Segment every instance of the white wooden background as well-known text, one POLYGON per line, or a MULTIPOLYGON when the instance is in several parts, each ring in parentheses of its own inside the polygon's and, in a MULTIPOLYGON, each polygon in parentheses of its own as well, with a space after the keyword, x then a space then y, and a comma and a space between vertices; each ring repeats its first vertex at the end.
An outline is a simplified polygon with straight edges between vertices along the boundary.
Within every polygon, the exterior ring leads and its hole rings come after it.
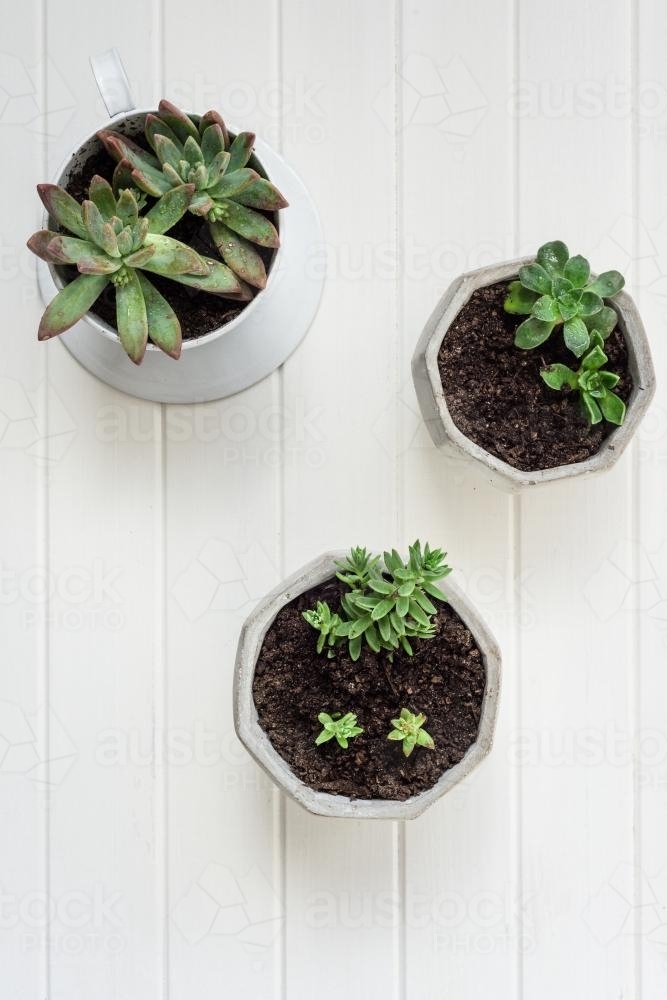
POLYGON ((1 0, 0 73, 2 348, 0 359, 1 552, 0 787, 0 992, 4 1000, 179 1000, 243 994, 260 1000, 479 999, 659 1000, 667 990, 667 518, 667 383, 664 379, 667 278, 667 6, 658 0, 243 0, 145 1, 1 0), (201 112, 211 105, 276 145, 303 176, 320 208, 326 240, 311 262, 328 273, 323 305, 307 339, 282 371, 238 397, 194 408, 153 405, 117 394, 79 368, 60 344, 38 345, 34 263, 23 244, 40 217, 34 188, 104 116, 87 57, 112 46, 120 49, 140 105, 165 96, 201 112), (471 781, 410 825, 314 819, 282 798, 244 753, 232 732, 231 673, 239 625, 255 599, 280 577, 324 549, 359 544, 404 546, 418 535, 444 547, 499 638, 505 656, 501 719, 495 751, 471 781), (462 270, 531 250, 549 238, 562 238, 599 268, 620 267, 644 314, 660 379, 657 400, 632 448, 608 476, 513 500, 483 484, 469 467, 436 454, 420 424, 409 374, 409 356, 430 309, 449 281, 462 270))

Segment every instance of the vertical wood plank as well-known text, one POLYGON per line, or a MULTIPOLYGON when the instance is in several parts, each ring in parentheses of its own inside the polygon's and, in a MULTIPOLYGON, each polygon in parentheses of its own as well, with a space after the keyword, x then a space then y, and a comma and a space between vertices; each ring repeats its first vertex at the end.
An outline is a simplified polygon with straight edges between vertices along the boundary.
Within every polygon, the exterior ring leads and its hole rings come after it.
MULTIPOLYGON (((605 568, 610 581, 621 581, 626 590, 622 607, 616 594, 609 611, 627 627, 629 616, 638 617, 636 660, 638 671, 636 690, 637 725, 635 733, 637 849, 622 871, 625 910, 637 905, 634 924, 638 964, 636 995, 646 1000, 658 1000, 667 990, 667 968, 665 961, 667 886, 667 852, 663 835, 667 818, 667 804, 665 794, 667 743, 664 706, 667 693, 667 680, 664 669, 667 646, 667 535, 664 498, 667 485, 667 388, 664 377, 667 360, 664 336, 667 277, 667 250, 662 235, 667 217, 667 193, 664 180, 667 161, 665 138, 667 123, 667 74, 658 41, 667 29, 667 10, 654 0, 635 3, 638 63, 634 72, 635 104, 633 143, 637 165, 637 198, 630 232, 627 226, 624 244, 634 291, 647 329, 657 375, 657 396, 640 432, 634 469, 638 477, 638 523, 621 561, 611 553, 605 568), (627 876, 632 866, 635 887, 627 876)), ((620 915, 608 933, 626 938, 632 927, 620 926, 620 915)))
MULTIPOLYGON (((632 530, 631 482, 632 458, 630 453, 603 479, 569 483, 522 499, 522 551, 525 564, 535 566, 530 585, 540 608, 541 630, 523 635, 521 658, 523 674, 522 709, 524 747, 522 836, 526 894, 530 899, 535 928, 535 947, 525 958, 525 993, 551 997, 597 998, 633 995, 634 966, 631 936, 605 941, 610 896, 604 894, 618 867, 633 857, 633 796, 631 763, 614 761, 603 739, 608 720, 625 732, 631 732, 633 649, 629 625, 618 617, 600 620, 594 611, 603 595, 599 572, 611 548, 629 538, 632 530), (577 748, 589 733, 606 747, 595 767, 577 748), (568 752, 563 734, 573 735, 575 749, 568 752)), ((606 4, 604 11, 568 0, 553 10, 520 1, 519 126, 519 233, 522 246, 534 249, 548 239, 562 238, 572 249, 590 257, 594 269, 603 270, 622 263, 606 238, 619 214, 633 215, 630 118, 627 92, 631 79, 629 5, 621 0, 606 4)))
POLYGON ((516 777, 509 761, 509 744, 515 723, 518 678, 513 646, 521 578, 514 550, 513 501, 483 481, 472 468, 435 450, 418 420, 413 388, 409 382, 410 358, 427 317, 451 280, 461 273, 513 255, 513 126, 506 103, 513 72, 512 3, 474 4, 456 2, 445 5, 423 0, 403 9, 403 37, 398 63, 398 90, 401 97, 401 286, 402 290, 399 466, 401 540, 404 546, 418 536, 448 550, 451 564, 495 632, 503 653, 504 676, 500 718, 494 749, 479 771, 406 830, 405 889, 406 982, 421 995, 431 998, 445 994, 475 997, 499 992, 504 997, 514 996, 519 952, 528 934, 515 855, 516 815, 516 777))
MULTIPOLYGON (((393 458, 377 435, 374 424, 390 405, 389 388, 395 380, 395 297, 392 283, 381 275, 381 254, 395 255, 393 84, 395 38, 390 6, 377 0, 362 5, 348 0, 334 6, 288 0, 282 14, 284 103, 283 151, 311 191, 321 213, 326 247, 313 249, 312 266, 326 267, 327 280, 319 314, 306 340, 284 368, 285 408, 305 415, 305 423, 287 425, 284 454, 284 567, 287 572, 324 549, 362 544, 382 550, 395 539, 393 458), (374 114, 373 102, 388 90, 385 118, 374 114)), ((315 987, 322 1000, 349 994, 394 997, 399 991, 397 936, 400 907, 395 868, 395 829, 389 823, 324 822, 288 802, 286 810, 287 995, 303 996, 315 987)))
POLYGON ((44 170, 45 148, 42 133, 30 127, 32 120, 43 126, 43 85, 42 14, 39 2, 29 2, 12 13, 12 32, 3 39, 1 61, 3 85, 14 93, 0 110, 0 142, 11 154, 5 159, 0 197, 2 216, 2 285, 4 328, 2 360, 0 367, 0 463, 4 488, 0 495, 2 530, 0 635, 2 639, 3 665, 0 682, 0 843, 3 931, 0 943, 0 959, 8 996, 37 996, 47 993, 48 976, 45 940, 49 930, 31 918, 43 911, 48 888, 46 854, 50 794, 46 787, 48 719, 46 604, 32 595, 48 571, 48 540, 46 528, 46 503, 49 472, 41 458, 47 437, 46 418, 48 390, 47 358, 34 336, 40 313, 35 291, 34 264, 24 245, 28 228, 36 216, 34 186, 44 170))
MULTIPOLYGON (((281 888, 281 832, 276 816, 279 802, 271 784, 235 740, 232 715, 232 676, 238 631, 253 602, 277 582, 279 534, 275 428, 282 423, 270 417, 279 401, 277 374, 250 389, 219 403, 165 408, 167 629, 168 670, 166 727, 173 740, 180 733, 191 752, 170 762, 167 804, 169 876, 169 972, 171 1000, 189 1000, 194 995, 208 995, 213 982, 263 998, 279 996, 284 903, 281 888)), ((264 135, 276 126, 271 97, 277 76, 276 5, 256 0, 239 6, 229 0, 197 4, 197 44, 182 44, 192 35, 192 10, 169 0, 165 6, 165 96, 198 113, 216 107, 230 124, 264 135)))
MULTIPOLYGON (((75 363, 61 344, 47 345, 53 401, 48 413, 52 438, 50 502, 51 571, 55 590, 50 606, 50 704, 65 734, 51 726, 51 752, 57 766, 61 756, 73 752, 75 758, 57 791, 51 816, 50 889, 58 914, 48 929, 52 938, 50 1000, 85 998, 156 998, 163 995, 162 942, 164 916, 159 905, 163 883, 158 781, 160 735, 156 731, 160 662, 156 655, 162 627, 156 616, 155 594, 161 591, 161 568, 156 527, 162 486, 160 478, 159 407, 123 395, 102 384, 75 363)), ((107 118, 88 63, 89 55, 117 46, 139 99, 149 91, 157 68, 151 39, 158 29, 157 4, 146 4, 130 13, 112 6, 94 9, 73 0, 47 9, 47 98, 55 135, 49 147, 49 176, 53 175, 72 147, 107 118)))

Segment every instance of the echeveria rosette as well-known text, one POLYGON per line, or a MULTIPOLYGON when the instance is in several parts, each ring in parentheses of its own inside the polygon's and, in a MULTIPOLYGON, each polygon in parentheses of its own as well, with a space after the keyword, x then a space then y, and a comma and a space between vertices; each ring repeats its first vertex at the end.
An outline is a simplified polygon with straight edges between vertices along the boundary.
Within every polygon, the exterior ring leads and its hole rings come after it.
POLYGON ((134 363, 141 363, 149 339, 171 357, 178 358, 181 352, 182 338, 180 323, 171 306, 147 277, 144 271, 215 294, 242 295, 242 288, 235 275, 219 262, 200 256, 190 247, 164 234, 187 212, 194 190, 193 185, 180 185, 169 190, 142 217, 135 193, 126 187, 117 194, 105 179, 95 175, 90 184, 89 199, 80 204, 64 189, 52 184, 38 185, 38 193, 51 217, 63 231, 42 230, 31 237, 27 246, 37 255, 52 264, 75 266, 80 274, 59 292, 46 309, 39 326, 38 338, 47 340, 67 330, 85 315, 110 283, 115 291, 117 332, 123 348, 134 363))
POLYGON ((431 735, 422 728, 427 719, 423 713, 415 714, 403 707, 398 718, 391 720, 392 729, 389 733, 387 739, 394 741, 398 741, 402 743, 403 752, 406 757, 410 756, 416 746, 420 746, 429 749, 434 749, 435 744, 431 735))
POLYGON ((591 336, 592 349, 584 356, 580 367, 576 372, 562 364, 553 364, 541 372, 542 379, 551 389, 560 390, 566 387, 579 393, 583 411, 590 425, 599 424, 603 418, 612 424, 621 425, 625 419, 626 407, 622 399, 612 391, 619 383, 620 376, 611 372, 603 370, 609 359, 603 350, 603 338, 598 332, 594 331, 591 336))
POLYGON ((208 220, 212 239, 225 263, 244 281, 256 288, 264 288, 267 278, 264 263, 256 247, 277 248, 280 242, 278 231, 262 211, 274 212, 287 206, 287 202, 275 186, 249 165, 255 139, 252 133, 242 132, 231 141, 223 119, 216 111, 208 111, 202 116, 189 116, 166 100, 159 103, 158 114, 147 114, 145 124, 145 136, 152 154, 120 133, 105 130, 97 134, 107 149, 139 189, 154 197, 159 197, 172 188, 186 183, 194 186, 195 192, 188 210, 208 220))
POLYGON ((529 316, 517 329, 514 343, 520 349, 533 349, 546 341, 557 326, 562 326, 565 344, 576 357, 580 357, 589 349, 592 331, 596 330, 606 340, 618 321, 616 311, 604 303, 604 298, 611 298, 624 287, 624 277, 616 270, 604 272, 591 281, 589 262, 579 255, 570 258, 567 246, 561 240, 543 244, 538 251, 536 261, 520 269, 518 280, 511 282, 504 307, 508 313, 529 316))
POLYGON ((339 746, 344 749, 348 749, 349 740, 363 733, 363 728, 358 726, 356 714, 349 712, 341 716, 338 712, 332 716, 322 711, 318 716, 318 720, 322 726, 322 730, 315 739, 315 744, 319 746, 335 738, 339 746))

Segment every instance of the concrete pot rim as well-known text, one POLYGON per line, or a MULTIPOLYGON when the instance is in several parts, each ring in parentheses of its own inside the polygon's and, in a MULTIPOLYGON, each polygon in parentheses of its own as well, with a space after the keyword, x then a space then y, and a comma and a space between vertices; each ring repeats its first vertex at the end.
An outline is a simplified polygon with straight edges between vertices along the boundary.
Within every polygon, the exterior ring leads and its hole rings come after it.
POLYGON ((443 774, 433 787, 405 801, 357 799, 315 791, 299 779, 272 745, 259 723, 252 690, 256 662, 266 633, 279 610, 300 594, 331 578, 335 572, 335 562, 347 553, 333 551, 325 553, 311 561, 286 579, 262 599, 247 619, 240 634, 234 673, 234 722, 238 737, 257 762, 283 791, 312 813, 329 817, 403 820, 417 817, 434 802, 470 775, 491 750, 497 717, 500 688, 501 660, 500 650, 489 628, 468 598, 449 577, 446 588, 450 604, 470 628, 482 653, 486 670, 486 685, 478 734, 477 738, 460 762, 443 774))
POLYGON ((515 278, 520 268, 535 259, 531 256, 491 265, 463 274, 451 283, 431 315, 419 340, 412 359, 413 379, 424 418, 436 446, 451 445, 459 452, 475 459, 487 468, 496 484, 513 491, 572 477, 602 472, 611 467, 627 447, 655 392, 655 376, 647 336, 634 300, 626 291, 622 291, 609 301, 619 315, 619 323, 628 347, 629 367, 634 383, 624 424, 612 431, 598 452, 585 461, 544 470, 526 471, 519 470, 493 455, 466 436, 455 424, 449 411, 438 368, 438 351, 452 322, 476 289, 515 278))

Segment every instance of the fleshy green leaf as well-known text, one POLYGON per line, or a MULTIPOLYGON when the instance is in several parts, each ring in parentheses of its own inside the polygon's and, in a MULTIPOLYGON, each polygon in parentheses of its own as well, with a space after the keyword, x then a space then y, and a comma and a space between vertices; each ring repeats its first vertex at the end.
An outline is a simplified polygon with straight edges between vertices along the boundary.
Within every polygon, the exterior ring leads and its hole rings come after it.
POLYGON ((542 295, 535 303, 532 310, 532 315, 538 319, 553 323, 557 322, 562 319, 558 304, 555 299, 548 295, 542 295))
POLYGON ((203 258, 190 247, 166 235, 150 233, 146 236, 145 244, 155 248, 155 252, 146 265, 146 269, 170 277, 186 274, 205 276, 209 274, 209 269, 203 258))
POLYGON ((576 317, 565 322, 564 327, 564 337, 565 343, 569 350, 577 357, 581 357, 588 347, 590 340, 589 332, 584 322, 580 318, 576 317))
POLYGON ((614 269, 601 274, 588 286, 588 290, 594 292, 602 298, 611 297, 616 294, 623 288, 625 283, 623 275, 614 269))
POLYGON ((279 237, 275 228, 267 218, 254 210, 238 204, 232 201, 222 201, 219 206, 224 209, 222 221, 231 229, 252 242, 265 247, 274 248, 279 246, 279 237))
POLYGON ((512 314, 529 315, 535 303, 539 297, 539 293, 533 291, 524 287, 520 281, 516 280, 509 283, 508 293, 504 303, 504 307, 505 311, 512 314))
POLYGON ((576 255, 568 260, 565 264, 563 270, 563 274, 572 284, 576 288, 583 288, 588 280, 590 273, 590 266, 587 260, 581 255, 576 255))
POLYGON ((540 263, 532 263, 521 268, 519 272, 519 280, 525 287, 542 295, 550 294, 552 290, 552 281, 551 277, 540 263))
POLYGON ((90 308, 99 296, 109 281, 108 275, 86 274, 78 277, 62 289, 50 303, 42 317, 37 335, 40 341, 49 339, 63 332, 75 324, 90 308))
POLYGON ((599 373, 601 384, 608 389, 612 389, 620 382, 620 376, 614 373, 608 371, 604 371, 599 373))
POLYGON ((597 314, 602 309, 604 304, 600 296, 590 290, 586 290, 582 294, 579 307, 579 314, 583 317, 588 317, 597 314))
POLYGON ((599 404, 603 415, 606 420, 613 424, 620 425, 624 422, 626 410, 625 404, 619 396, 609 390, 602 398, 599 404))
POLYGON ((616 311, 611 307, 607 306, 603 306, 603 308, 592 316, 586 318, 586 325, 590 331, 597 331, 604 340, 608 337, 615 328, 618 318, 616 311))
POLYGON ((581 392, 581 399, 584 411, 589 423, 593 425, 600 423, 602 419, 602 415, 599 407, 595 399, 586 392, 581 392))
POLYGON ((116 286, 116 318, 118 335, 121 343, 129 358, 137 365, 141 363, 145 353, 148 335, 148 324, 146 306, 141 286, 135 271, 129 271, 127 283, 116 286))
POLYGON ((89 237, 83 220, 82 209, 75 199, 62 188, 52 184, 38 184, 37 190, 41 200, 50 216, 52 216, 60 226, 79 237, 85 239, 89 237))
POLYGON ((229 139, 227 129, 224 121, 218 112, 214 110, 208 110, 201 118, 199 124, 199 134, 203 137, 207 129, 212 125, 218 125, 222 131, 225 149, 228 147, 229 139))
POLYGON ((108 219, 116 213, 116 201, 112 187, 107 180, 96 174, 91 181, 89 189, 89 194, 90 200, 94 202, 104 217, 108 219))
POLYGON ((582 364, 582 368, 589 371, 596 371, 605 365, 608 359, 602 348, 596 345, 583 359, 582 364))
POLYGON ((107 254, 114 257, 119 257, 119 248, 116 237, 110 224, 106 222, 96 204, 87 199, 83 204, 83 217, 88 236, 93 242, 107 254))
POLYGON ((172 167, 180 177, 180 162, 183 158, 180 150, 176 143, 175 143, 165 136, 161 135, 155 135, 155 143, 156 153, 160 162, 163 167, 167 164, 172 167))
POLYGON ((266 270, 262 259, 251 243, 221 223, 211 223, 210 229, 213 240, 222 258, 229 267, 251 285, 258 288, 264 288, 267 280, 266 270))
POLYGON ((184 144, 183 151, 186 159, 193 167, 204 163, 204 157, 198 140, 192 137, 188 137, 184 144))
POLYGON ((61 236, 55 236, 49 249, 61 262, 76 265, 81 273, 110 274, 118 270, 121 266, 120 258, 112 258, 90 242, 73 237, 61 236))
POLYGON ((566 245, 561 241, 553 241, 547 243, 540 247, 537 254, 537 261, 551 275, 555 275, 562 274, 569 257, 569 251, 566 245))
POLYGON ((27 246, 35 255, 48 262, 53 263, 59 263, 61 259, 51 251, 50 246, 52 242, 59 234, 48 230, 42 230, 33 234, 27 242, 27 246))
POLYGON ((229 150, 230 155, 230 159, 227 172, 232 172, 244 167, 250 158, 255 140, 255 134, 247 132, 241 132, 234 140, 229 150))
POLYGON ((249 168, 243 168, 232 172, 228 170, 221 179, 209 192, 214 198, 234 198, 245 189, 259 179, 259 175, 253 170, 249 168))
POLYGON ((518 347, 525 350, 531 349, 538 346, 546 341, 549 337, 554 327, 555 323, 540 320, 531 316, 521 324, 516 330, 514 343, 518 347))
POLYGON ((176 314, 167 301, 143 274, 138 272, 137 276, 146 305, 146 310, 148 326, 148 334, 151 341, 172 358, 176 359, 180 357, 182 346, 182 333, 180 323, 176 314))
POLYGON ((168 138, 174 142, 178 142, 178 138, 169 125, 158 116, 149 113, 146 117, 144 133, 150 146, 155 152, 155 135, 162 135, 168 138))
POLYGON ((567 385, 573 388, 577 386, 577 378, 576 373, 563 364, 556 363, 541 371, 541 376, 544 382, 551 388, 555 390, 561 390, 563 386, 567 385))
POLYGON ((216 155, 224 152, 226 148, 225 139, 222 128, 216 124, 212 124, 204 130, 201 140, 201 149, 207 164, 212 162, 216 155))
POLYGON ((272 211, 277 211, 288 206, 288 202, 277 187, 264 178, 260 178, 242 191, 236 198, 241 204, 258 209, 272 211))
MULTIPOLYGON (((232 270, 225 265, 208 258, 203 258, 209 267, 209 273, 205 276, 190 274, 168 275, 171 279, 195 289, 238 299, 242 301, 252 297, 252 293, 245 295, 242 284, 232 270)), ((150 266, 146 269, 150 270, 150 266)))
POLYGON ((149 222, 148 231, 155 234, 163 234, 173 227, 183 216, 187 210, 194 194, 194 185, 184 184, 171 189, 160 198, 147 213, 145 217, 149 222))
POLYGON ((125 258, 124 262, 128 267, 139 268, 143 267, 153 256, 156 250, 152 247, 144 246, 130 254, 125 258))
POLYGON ((199 132, 196 126, 190 117, 170 102, 166 100, 161 100, 158 107, 159 115, 177 136, 181 143, 184 143, 190 135, 197 141, 199 137, 199 132))

